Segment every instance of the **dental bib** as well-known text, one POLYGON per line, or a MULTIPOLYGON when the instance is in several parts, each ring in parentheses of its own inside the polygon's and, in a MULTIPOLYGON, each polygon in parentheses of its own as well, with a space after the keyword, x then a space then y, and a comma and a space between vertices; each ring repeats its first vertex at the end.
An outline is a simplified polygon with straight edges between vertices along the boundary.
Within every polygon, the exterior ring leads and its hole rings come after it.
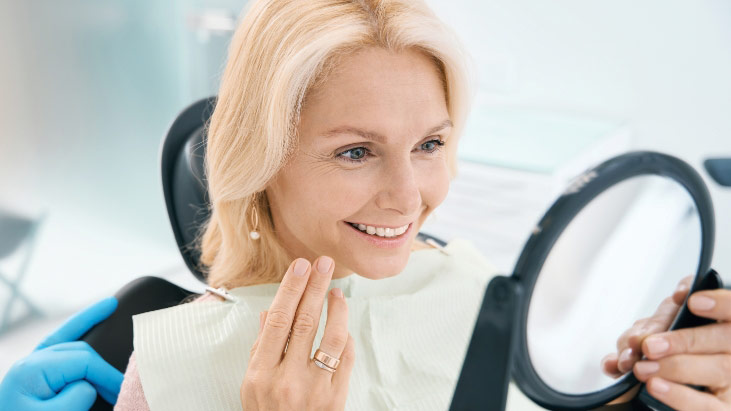
MULTIPOLYGON (((355 341, 356 358, 349 385, 346 410, 445 410, 449 407, 487 284, 496 273, 495 269, 469 241, 455 238, 443 249, 426 249, 412 252, 406 267, 399 275, 372 281, 355 274, 331 281, 330 288, 342 288, 348 306, 348 329, 355 341)), ((239 393, 247 367, 250 350, 258 334, 260 311, 269 310, 280 283, 235 288, 228 291, 231 301, 210 300, 184 304, 134 316, 134 346, 139 374, 144 393, 151 410, 242 410, 239 393)), ((311 354, 318 348, 326 324, 327 302, 326 298, 311 354)))

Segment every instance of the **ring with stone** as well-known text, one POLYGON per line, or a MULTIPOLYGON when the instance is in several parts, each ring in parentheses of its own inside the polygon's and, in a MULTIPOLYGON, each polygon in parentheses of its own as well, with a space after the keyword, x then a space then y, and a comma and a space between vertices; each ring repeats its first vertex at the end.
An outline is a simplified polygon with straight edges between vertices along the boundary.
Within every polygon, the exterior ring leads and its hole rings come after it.
POLYGON ((314 356, 313 361, 319 367, 323 369, 327 370, 331 372, 335 372, 340 362, 340 360, 330 355, 319 349, 317 349, 314 356))

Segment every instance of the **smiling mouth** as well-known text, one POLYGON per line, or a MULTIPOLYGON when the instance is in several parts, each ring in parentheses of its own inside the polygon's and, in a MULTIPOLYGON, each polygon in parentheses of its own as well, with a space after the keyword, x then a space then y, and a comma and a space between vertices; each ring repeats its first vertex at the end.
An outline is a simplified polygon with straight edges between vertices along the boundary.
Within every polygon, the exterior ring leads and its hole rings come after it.
POLYGON ((386 238, 399 238, 403 233, 407 232, 412 223, 400 227, 394 228, 387 228, 371 226, 363 224, 359 224, 350 222, 345 222, 352 227, 358 230, 364 234, 370 235, 375 237, 386 238))

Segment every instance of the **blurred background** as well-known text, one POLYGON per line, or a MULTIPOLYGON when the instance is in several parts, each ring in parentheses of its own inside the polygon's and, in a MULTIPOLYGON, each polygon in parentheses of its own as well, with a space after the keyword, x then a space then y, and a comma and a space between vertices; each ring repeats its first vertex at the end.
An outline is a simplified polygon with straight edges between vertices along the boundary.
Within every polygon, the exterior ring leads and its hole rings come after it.
MULTIPOLYGON (((229 41, 245 0, 109 1, 0 0, 0 213, 10 222, 0 233, 0 376, 71 313, 109 294, 141 275, 158 275, 194 291, 205 287, 186 271, 170 229, 161 188, 158 151, 162 137, 177 113, 193 101, 216 93, 229 41)), ((507 274, 534 224, 571 177, 606 158, 627 150, 650 149, 681 157, 702 173, 711 191, 717 214, 717 242, 713 266, 727 279, 731 277, 731 190, 718 187, 702 169, 703 158, 731 156, 731 3, 725 0, 578 1, 543 2, 534 0, 426 0, 458 34, 473 57, 478 82, 474 107, 461 149, 461 173, 447 200, 424 229, 447 240, 456 236, 471 238, 507 274)))

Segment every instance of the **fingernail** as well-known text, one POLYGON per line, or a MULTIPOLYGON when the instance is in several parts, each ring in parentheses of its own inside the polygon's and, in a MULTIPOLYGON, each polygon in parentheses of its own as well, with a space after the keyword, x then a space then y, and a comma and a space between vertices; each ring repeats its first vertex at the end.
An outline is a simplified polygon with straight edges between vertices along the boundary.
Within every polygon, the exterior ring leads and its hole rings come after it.
POLYGON ((310 263, 307 260, 303 259, 298 259, 294 267, 294 274, 298 276, 303 276, 306 272, 310 263))
POLYGON ((669 342, 663 338, 659 337, 648 337, 646 341, 648 350, 650 354, 659 354, 663 353, 668 350, 669 346, 669 342))
POLYGON ((652 390, 660 393, 664 393, 668 392, 670 388, 669 384, 665 381, 659 378, 654 378, 651 384, 651 388, 652 390))
POLYGON ((332 258, 326 256, 322 256, 319 260, 317 266, 319 272, 322 273, 327 273, 330 269, 332 265, 333 261, 332 258))
POLYGON ((618 364, 621 364, 621 368, 624 370, 628 370, 631 368, 632 364, 632 358, 633 350, 630 348, 626 348, 626 349, 622 351, 620 355, 618 360, 618 364))
POLYGON ((704 296, 700 295, 696 295, 691 297, 689 303, 691 307, 696 310, 704 311, 712 309, 716 304, 715 300, 711 298, 704 296))
POLYGON ((343 298, 343 294, 341 289, 337 288, 333 288, 332 290, 332 294, 337 297, 342 298, 343 298))
POLYGON ((638 374, 646 375, 650 374, 655 373, 659 370, 659 363, 652 361, 640 361, 635 364, 635 369, 638 374))
POLYGON ((687 285, 683 283, 682 283, 677 286, 676 292, 682 292, 687 290, 687 285))

